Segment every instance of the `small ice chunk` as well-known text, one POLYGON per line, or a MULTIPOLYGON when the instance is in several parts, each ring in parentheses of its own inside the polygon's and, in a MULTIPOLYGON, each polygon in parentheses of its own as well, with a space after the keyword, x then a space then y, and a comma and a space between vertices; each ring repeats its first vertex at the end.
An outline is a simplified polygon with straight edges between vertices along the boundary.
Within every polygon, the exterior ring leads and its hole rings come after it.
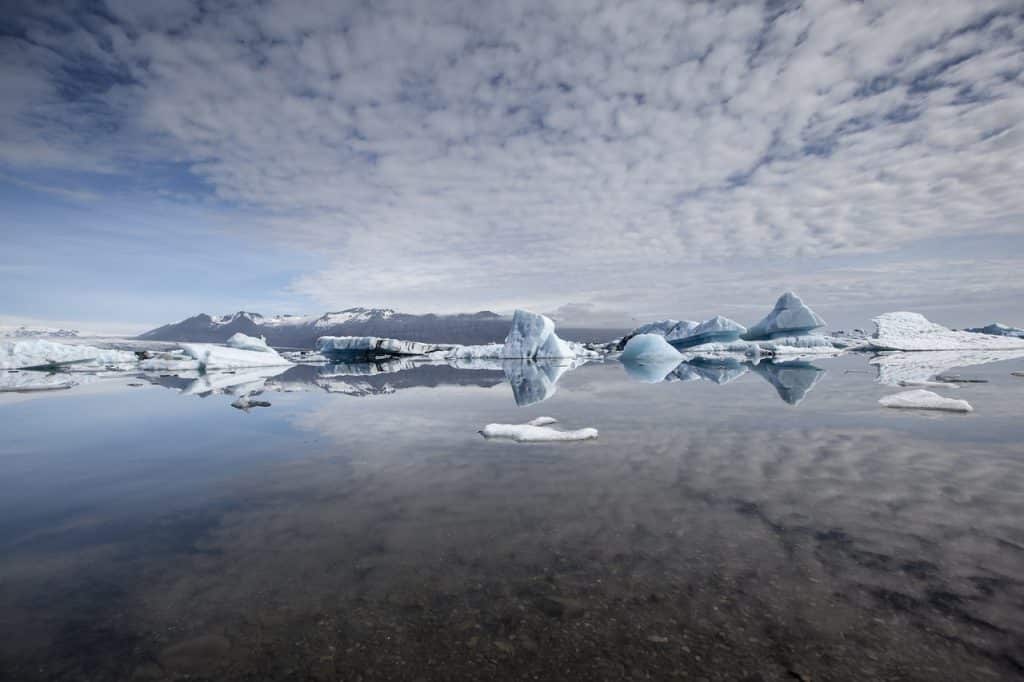
POLYGON ((971 412, 974 408, 965 400, 947 398, 930 391, 921 389, 917 389, 883 397, 878 402, 885 407, 896 408, 949 411, 958 412, 971 412))
POLYGON ((667 361, 673 360, 677 363, 683 359, 681 355, 661 334, 638 334, 628 341, 620 357, 621 361, 642 364, 663 364, 667 361))
POLYGON ((494 423, 488 424, 479 432, 487 439, 495 438, 508 439, 518 442, 550 442, 590 440, 598 438, 598 431, 594 428, 586 428, 570 431, 562 431, 551 427, 557 420, 550 417, 540 417, 523 424, 504 424, 494 423))

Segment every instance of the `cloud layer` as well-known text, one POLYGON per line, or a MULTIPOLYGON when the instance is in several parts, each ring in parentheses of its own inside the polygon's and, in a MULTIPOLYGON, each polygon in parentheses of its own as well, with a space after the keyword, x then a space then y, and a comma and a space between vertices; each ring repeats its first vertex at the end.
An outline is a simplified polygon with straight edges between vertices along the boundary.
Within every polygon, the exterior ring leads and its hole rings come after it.
MULTIPOLYGON (((6 103, 0 106, 0 159, 13 173, 57 169, 104 173, 136 173, 155 163, 182 163, 234 211, 233 228, 327 256, 330 267, 298 277, 291 288, 325 303, 391 303, 414 309, 584 304, 694 286, 722 273, 758 270, 750 262, 800 267, 811 259, 878 252, 946 238, 1001 234, 1021 244, 1024 194, 1019 190, 1024 142, 1024 16, 1014 2, 854 3, 479 2, 267 2, 253 8, 204 7, 189 0, 147 7, 127 0, 71 10, 25 6, 0 45, 6 103)), ((945 283, 959 286, 952 270, 945 283)))

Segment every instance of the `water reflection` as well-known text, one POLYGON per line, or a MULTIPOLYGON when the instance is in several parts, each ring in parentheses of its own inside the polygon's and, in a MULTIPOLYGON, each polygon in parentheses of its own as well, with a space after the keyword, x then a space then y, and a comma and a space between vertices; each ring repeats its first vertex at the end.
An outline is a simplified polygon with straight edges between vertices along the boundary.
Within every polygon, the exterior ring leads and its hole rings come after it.
POLYGON ((824 370, 804 360, 789 360, 744 361, 734 358, 694 358, 678 363, 670 361, 639 363, 623 359, 622 364, 628 376, 635 380, 647 383, 704 381, 718 385, 728 384, 751 371, 770 383, 784 402, 797 406, 824 375, 824 370))

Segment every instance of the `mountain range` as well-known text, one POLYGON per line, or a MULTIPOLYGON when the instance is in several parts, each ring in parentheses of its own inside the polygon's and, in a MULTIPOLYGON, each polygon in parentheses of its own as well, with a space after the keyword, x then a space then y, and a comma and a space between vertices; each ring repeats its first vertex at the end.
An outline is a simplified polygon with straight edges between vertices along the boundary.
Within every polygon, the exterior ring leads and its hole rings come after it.
MULTIPOLYGON (((204 313, 148 331, 137 338, 148 340, 171 341, 224 342, 232 335, 239 332, 252 336, 263 336, 271 346, 281 348, 312 349, 318 336, 373 336, 436 343, 480 344, 503 341, 510 328, 511 319, 489 311, 448 315, 399 313, 391 309, 355 307, 318 316, 283 315, 268 317, 256 313, 241 311, 229 315, 213 316, 204 313)), ((558 335, 565 339, 579 341, 604 341, 622 334, 621 330, 574 328, 558 328, 558 335)))

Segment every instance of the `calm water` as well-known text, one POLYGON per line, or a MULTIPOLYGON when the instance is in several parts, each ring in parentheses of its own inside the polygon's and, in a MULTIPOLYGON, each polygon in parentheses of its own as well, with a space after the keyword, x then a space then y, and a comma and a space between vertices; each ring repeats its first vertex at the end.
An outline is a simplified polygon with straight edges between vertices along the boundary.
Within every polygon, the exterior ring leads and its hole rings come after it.
POLYGON ((961 368, 956 373, 989 381, 940 392, 969 400, 977 410, 969 416, 886 410, 876 400, 898 389, 880 385, 865 356, 852 356, 789 367, 684 367, 675 381, 658 383, 613 361, 564 372, 508 371, 493 369, 409 368, 389 374, 352 375, 343 368, 298 367, 267 381, 269 407, 237 411, 221 387, 260 376, 106 378, 55 394, 0 394, 0 676, 8 680, 708 679, 713 680, 996 680, 1024 678, 1024 384, 1022 359, 961 368), (544 414, 558 418, 565 428, 598 427, 601 438, 591 442, 529 445, 483 440, 476 431, 489 422, 520 423, 544 414))

